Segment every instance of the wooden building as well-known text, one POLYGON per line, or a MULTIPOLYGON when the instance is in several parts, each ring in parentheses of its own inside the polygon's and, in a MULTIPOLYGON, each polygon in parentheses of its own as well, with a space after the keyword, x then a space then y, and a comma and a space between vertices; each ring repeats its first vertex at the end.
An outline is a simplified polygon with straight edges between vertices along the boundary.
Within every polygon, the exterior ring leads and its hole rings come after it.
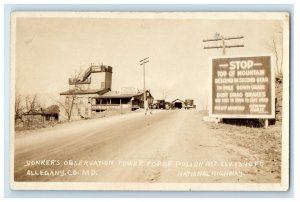
POLYGON ((173 109, 180 109, 184 108, 185 104, 186 103, 182 100, 180 99, 176 99, 171 102, 172 108, 173 109))
MULTIPOLYGON (((61 102, 62 111, 61 109, 60 119, 65 120, 70 119, 74 120, 78 119, 96 117, 99 112, 108 111, 112 111, 123 112, 135 110, 144 107, 144 93, 132 87, 122 88, 120 92, 111 90, 112 80, 112 66, 96 65, 92 64, 79 78, 69 78, 69 90, 60 93, 62 99, 61 102)), ((146 97, 148 106, 152 106, 153 98, 148 89, 146 92, 146 97)))
POLYGON ((68 120, 69 118, 73 120, 85 118, 90 118, 92 109, 91 108, 91 98, 105 93, 111 90, 112 80, 112 66, 98 65, 91 64, 91 66, 81 75, 76 78, 69 78, 68 82, 69 84, 69 90, 60 93, 61 97, 62 97, 61 102, 61 107, 62 108, 60 115, 60 120, 68 120))
MULTIPOLYGON (((144 92, 142 91, 133 92, 129 93, 125 93, 116 91, 108 91, 108 92, 101 95, 96 96, 92 98, 92 112, 111 111, 118 111, 122 112, 129 111, 133 111, 140 108, 144 108, 144 92)), ((148 106, 152 106, 153 98, 150 92, 151 91, 146 91, 146 99, 148 106)))
POLYGON ((60 111, 58 106, 57 105, 53 105, 51 106, 43 109, 43 108, 40 109, 35 111, 31 111, 31 110, 23 114, 22 113, 22 118, 23 126, 25 126, 30 127, 40 125, 49 122, 55 122, 59 120, 59 113, 60 111))

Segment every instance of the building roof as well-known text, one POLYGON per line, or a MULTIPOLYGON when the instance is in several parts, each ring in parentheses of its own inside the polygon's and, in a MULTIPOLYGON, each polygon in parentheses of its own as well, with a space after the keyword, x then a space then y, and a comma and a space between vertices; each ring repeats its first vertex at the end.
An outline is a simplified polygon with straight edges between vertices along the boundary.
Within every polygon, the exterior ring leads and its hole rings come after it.
POLYGON ((118 91, 109 91, 101 95, 95 97, 98 98, 129 98, 138 96, 143 95, 143 92, 133 93, 127 94, 123 94, 118 91))
POLYGON ((42 113, 45 114, 51 114, 49 115, 54 114, 58 114, 60 112, 59 107, 58 105, 52 105, 44 109, 42 109, 42 113))
POLYGON ((43 115, 43 113, 41 112, 25 112, 27 113, 25 113, 21 114, 26 116, 29 115, 43 115))
POLYGON ((23 113, 23 115, 51 115, 58 114, 60 112, 59 107, 58 105, 52 105, 46 108, 41 108, 33 110, 29 110, 28 112, 23 113))
POLYGON ((72 89, 74 90, 68 90, 60 93, 60 95, 75 95, 90 94, 103 94, 109 91, 109 89, 94 89, 82 90, 78 90, 72 89))
MULTIPOLYGON (((98 96, 93 97, 96 98, 130 98, 139 96, 143 95, 144 91, 139 91, 136 93, 122 93, 118 91, 109 91, 105 93, 98 96)), ((152 96, 148 90, 145 92, 149 92, 150 96, 152 97, 152 96)))
POLYGON ((178 104, 178 102, 183 103, 184 103, 184 101, 180 99, 176 99, 171 102, 173 103, 177 102, 178 104))

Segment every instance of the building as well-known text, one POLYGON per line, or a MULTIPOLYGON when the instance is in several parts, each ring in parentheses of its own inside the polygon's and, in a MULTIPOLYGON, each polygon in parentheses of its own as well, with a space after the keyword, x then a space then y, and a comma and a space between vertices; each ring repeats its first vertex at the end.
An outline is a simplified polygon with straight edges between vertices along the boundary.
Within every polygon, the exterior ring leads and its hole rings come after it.
POLYGON ((187 99, 185 100, 185 104, 184 108, 187 109, 196 109, 196 105, 194 105, 194 100, 192 99, 187 99))
POLYGON ((59 108, 57 105, 53 105, 47 108, 41 108, 37 110, 34 111, 30 110, 22 115, 22 123, 23 127, 31 127, 40 125, 46 123, 51 122, 55 122, 59 120, 59 108))
MULTIPOLYGON (((144 92, 137 89, 136 90, 136 91, 127 92, 121 91, 122 92, 116 91, 109 91, 103 94, 92 97, 92 113, 97 113, 105 111, 117 111, 121 113, 126 113, 124 112, 133 111, 142 108, 144 108, 144 92)), ((153 98, 150 92, 147 89, 146 94, 146 98, 148 106, 152 106, 151 105, 153 101, 153 98)))
POLYGON ((103 94, 111 90, 112 78, 112 66, 98 65, 91 64, 91 66, 81 75, 76 75, 75 78, 69 78, 68 82, 69 86, 69 90, 59 93, 62 97, 61 106, 64 110, 61 110, 60 119, 63 120, 87 118, 91 117, 91 98, 100 94, 103 94))
POLYGON ((184 101, 180 99, 176 99, 172 101, 171 104, 172 109, 196 109, 196 105, 194 105, 194 100, 192 99, 187 99, 184 101))
MULTIPOLYGON (((92 65, 81 75, 75 78, 69 78, 68 82, 69 84, 69 90, 60 93, 61 97, 61 106, 64 110, 61 110, 60 119, 63 120, 73 120, 85 118, 89 118, 96 117, 99 112, 106 111, 120 111, 121 113, 127 111, 135 110, 139 108, 143 108, 144 104, 143 92, 138 90, 134 91, 132 89, 128 91, 128 88, 124 88, 121 92, 111 90, 112 82, 112 67, 103 65, 92 65)), ((147 102, 152 103, 153 99, 150 93, 150 91, 146 91, 147 97, 147 102)))
POLYGON ((175 99, 175 100, 171 102, 172 108, 175 109, 182 109, 185 105, 184 101, 180 99, 175 99))
POLYGON ((58 121, 59 119, 59 111, 60 113, 59 106, 57 105, 52 105, 44 109, 42 109, 42 116, 44 116, 45 121, 58 121))

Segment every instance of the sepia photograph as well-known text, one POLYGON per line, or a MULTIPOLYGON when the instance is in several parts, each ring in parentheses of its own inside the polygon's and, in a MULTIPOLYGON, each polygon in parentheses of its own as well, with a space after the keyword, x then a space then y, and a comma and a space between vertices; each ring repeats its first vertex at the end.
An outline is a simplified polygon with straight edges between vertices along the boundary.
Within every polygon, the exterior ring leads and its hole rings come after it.
POLYGON ((289 12, 17 12, 11 12, 10 111, 10 183, 13 190, 114 190, 205 191, 287 191, 289 187, 289 129, 290 17, 289 12))

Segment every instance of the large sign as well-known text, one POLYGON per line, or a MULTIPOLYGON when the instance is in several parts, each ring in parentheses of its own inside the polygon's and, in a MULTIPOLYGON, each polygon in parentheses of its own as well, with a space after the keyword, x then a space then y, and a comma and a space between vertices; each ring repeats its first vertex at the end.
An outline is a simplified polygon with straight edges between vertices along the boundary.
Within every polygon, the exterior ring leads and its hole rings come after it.
POLYGON ((271 56, 256 56, 252 57, 233 57, 211 58, 210 74, 211 76, 210 116, 224 118, 275 118, 275 84, 274 73, 271 56))

